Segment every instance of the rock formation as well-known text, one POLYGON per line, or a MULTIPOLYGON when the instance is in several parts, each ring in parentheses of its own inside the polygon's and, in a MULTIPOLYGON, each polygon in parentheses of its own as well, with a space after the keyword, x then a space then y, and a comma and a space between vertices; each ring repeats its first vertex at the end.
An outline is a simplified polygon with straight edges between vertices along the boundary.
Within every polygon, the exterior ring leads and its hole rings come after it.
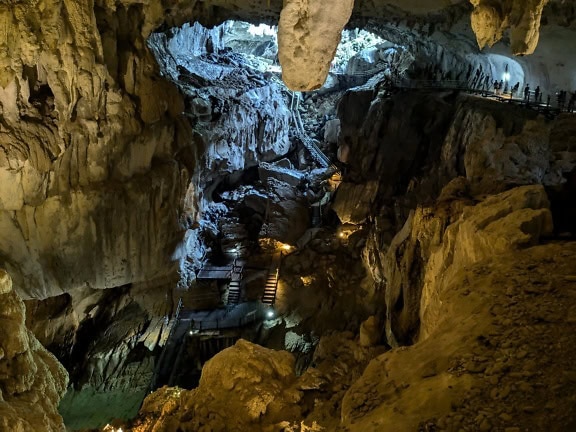
POLYGON ((327 1, 293 0, 284 1, 284 6, 280 16, 278 34, 279 58, 283 73, 283 79, 289 88, 295 91, 307 91, 317 89, 324 84, 337 48, 342 30, 349 20, 355 0, 343 0, 336 3, 327 1))
POLYGON ((5 270, 0 269, 0 429, 8 431, 61 431, 64 427, 61 416, 57 413, 57 406, 66 389, 69 377, 62 365, 40 344, 36 338, 25 326, 25 308, 23 302, 13 290, 11 278, 5 270))
POLYGON ((505 30, 510 28, 511 50, 516 55, 532 54, 535 50, 539 39, 540 22, 543 10, 549 0, 532 0, 528 1, 512 0, 497 1, 485 0, 469 0, 475 6, 471 16, 472 27, 476 35, 479 47, 491 46, 502 39, 505 30))
MULTIPOLYGON (((461 220, 451 225, 437 238, 428 262, 423 264, 424 291, 419 302, 421 330, 418 342, 411 347, 391 351, 374 360, 344 398, 342 412, 344 422, 351 431, 414 430, 429 428, 440 430, 457 430, 465 426, 477 430, 568 430, 575 420, 571 410, 573 403, 564 389, 571 387, 572 368, 565 362, 576 353, 564 349, 565 325, 571 326, 574 301, 572 293, 573 273, 565 259, 575 253, 573 243, 542 245, 518 251, 518 246, 532 243, 548 224, 547 210, 532 210, 542 195, 542 188, 520 188, 465 209, 461 220), (461 229, 469 218, 484 218, 489 208, 495 209, 519 203, 522 214, 545 217, 534 223, 520 223, 511 229, 516 220, 508 211, 492 213, 489 226, 477 227, 467 236, 461 229), (502 235, 499 250, 482 251, 483 235, 502 235), (471 246, 468 255, 458 248, 471 246)), ((426 220, 413 224, 411 238, 422 240, 421 249, 425 251, 430 226, 442 226, 443 222, 435 208, 426 220)), ((411 247, 406 247, 404 258, 413 263, 411 247)))
POLYGON ((575 88, 572 36, 575 14, 571 3, 557 0, 375 0, 371 2, 291 0, 122 1, 35 0, 1 2, 0 16, 0 263, 14 279, 14 293, 7 278, 0 274, 0 319, 6 321, 0 328, 0 430, 58 430, 63 428, 55 407, 67 383, 64 371, 23 326, 24 313, 19 294, 28 304, 28 326, 68 366, 75 388, 105 392, 136 388, 144 392, 175 307, 174 288, 189 288, 208 253, 225 255, 267 237, 301 247, 287 260, 277 307, 285 315, 256 332, 271 345, 291 350, 298 359, 241 341, 206 366, 199 389, 188 391, 166 389, 149 397, 143 411, 140 427, 256 429, 261 428, 382 430, 388 421, 407 429, 477 429, 545 427, 545 418, 553 418, 559 428, 574 428, 570 395, 574 358, 568 335, 574 322, 571 266, 574 253, 572 243, 538 245, 542 237, 574 235, 576 144, 574 115, 546 118, 533 111, 446 91, 389 91, 389 80, 409 88, 406 77, 471 85, 480 69, 491 82, 508 70, 520 84, 540 85, 552 97, 557 90, 575 88), (289 99, 268 68, 241 58, 222 45, 224 27, 215 26, 230 18, 279 23, 279 57, 285 82, 296 91, 324 88, 301 103, 300 111, 315 111, 303 120, 304 131, 317 138, 326 135, 325 152, 338 153, 347 166, 333 205, 327 206, 338 183, 329 170, 315 168, 290 127, 289 99), (366 26, 385 41, 371 53, 362 53, 344 68, 347 78, 328 73, 343 27, 366 26), (326 226, 309 230, 311 206, 326 226), (332 119, 334 106, 346 87, 356 87, 343 95, 337 119, 332 119), (554 376, 551 356, 560 358, 561 375, 554 376), (370 81, 361 77, 373 67, 382 68, 370 81), (508 53, 537 56, 513 59, 508 53))

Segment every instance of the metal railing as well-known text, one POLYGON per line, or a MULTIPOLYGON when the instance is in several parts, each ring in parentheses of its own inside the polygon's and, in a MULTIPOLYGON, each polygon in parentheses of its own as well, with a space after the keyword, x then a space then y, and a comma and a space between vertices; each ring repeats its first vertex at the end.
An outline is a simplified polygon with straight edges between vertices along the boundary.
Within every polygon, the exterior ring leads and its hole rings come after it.
POLYGON ((242 327, 252 323, 256 321, 259 317, 259 310, 254 310, 249 312, 245 315, 241 317, 237 318, 224 318, 212 320, 207 320, 195 321, 191 323, 190 328, 192 330, 196 330, 200 331, 207 330, 217 330, 235 328, 242 327))
POLYGON ((297 136, 301 140, 303 144, 313 157, 322 167, 327 168, 332 167, 337 168, 331 161, 322 151, 317 145, 315 141, 308 136, 305 131, 301 117, 299 111, 296 109, 292 111, 293 124, 294 123, 297 136))

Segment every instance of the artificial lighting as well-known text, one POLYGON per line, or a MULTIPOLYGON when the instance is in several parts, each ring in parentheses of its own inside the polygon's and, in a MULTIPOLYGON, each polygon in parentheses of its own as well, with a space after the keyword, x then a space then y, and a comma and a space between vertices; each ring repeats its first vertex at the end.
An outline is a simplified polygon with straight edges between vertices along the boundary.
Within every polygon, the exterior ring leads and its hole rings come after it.
POLYGON ((190 333, 188 334, 193 335, 193 331, 192 330, 188 332, 190 333))
POLYGON ((268 318, 272 318, 276 315, 275 314, 273 310, 268 310, 266 314, 266 315, 268 318))
POLYGON ((287 251, 291 250, 292 246, 288 245, 289 244, 285 244, 282 246, 282 250, 283 249, 287 251))
POLYGON ((510 73, 509 72, 505 72, 503 75, 503 80, 505 81, 509 81, 511 77, 510 73))
POLYGON ((339 235, 340 238, 344 238, 345 236, 346 235, 342 232, 340 232, 339 235))

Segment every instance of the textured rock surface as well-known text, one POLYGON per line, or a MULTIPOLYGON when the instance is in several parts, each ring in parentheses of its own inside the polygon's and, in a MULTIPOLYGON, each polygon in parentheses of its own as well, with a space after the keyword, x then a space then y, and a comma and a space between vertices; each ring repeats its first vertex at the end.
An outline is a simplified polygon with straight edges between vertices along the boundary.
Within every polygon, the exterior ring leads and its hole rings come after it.
POLYGON ((45 349, 25 326, 25 308, 22 301, 13 290, 11 278, 4 270, 0 269, 0 424, 0 430, 20 432, 35 431, 61 431, 64 427, 62 419, 57 411, 58 404, 65 391, 68 381, 68 376, 62 365, 45 349))
POLYGON ((387 318, 386 323, 387 338, 394 346, 399 342, 404 344, 428 337, 432 329, 427 326, 438 321, 439 307, 438 303, 439 291, 452 276, 452 272, 485 259, 495 254, 527 247, 537 244, 539 237, 552 233, 552 219, 546 194, 541 186, 526 186, 491 197, 475 206, 470 206, 466 201, 454 200, 442 203, 437 206, 418 208, 400 233, 393 240, 386 254, 382 259, 385 278, 387 282, 386 299, 387 318))
MULTIPOLYGON (((178 231, 177 209, 180 202, 185 168, 174 160, 174 151, 186 144, 177 135, 185 137, 188 127, 172 117, 181 110, 182 101, 174 88, 165 81, 152 79, 157 73, 151 56, 144 48, 143 39, 151 29, 140 6, 96 7, 92 5, 52 0, 4 5, 0 12, 0 19, 6 26, 6 36, 0 40, 0 50, 5 53, 0 62, 3 125, 0 137, 0 219, 1 255, 20 293, 26 297, 43 298, 83 286, 104 288, 164 277, 175 269, 170 264, 170 249, 178 231)), ((160 16, 148 9, 150 20, 157 20, 160 16)))
POLYGON ((576 249, 574 242, 538 246, 520 251, 509 251, 454 271, 437 293, 439 315, 434 318, 427 316, 425 325, 433 329, 428 337, 412 346, 393 350, 372 361, 360 379, 349 390, 341 405, 344 425, 351 431, 416 430, 537 430, 566 431, 574 427, 574 401, 572 397, 574 349, 570 342, 575 304, 573 259, 576 249))
POLYGON ((342 0, 337 2, 302 0, 286 0, 280 17, 278 33, 279 59, 282 69, 283 80, 289 88, 295 91, 307 91, 316 89, 322 86, 327 76, 339 42, 342 30, 349 20, 354 4, 354 0, 342 0))
POLYGON ((263 426, 278 423, 283 420, 294 420, 300 418, 301 414, 298 404, 303 394, 295 388, 294 358, 286 352, 275 352, 241 340, 236 345, 221 352, 208 362, 203 369, 199 387, 191 391, 164 388, 154 393, 146 399, 140 413, 142 418, 135 421, 134 430, 149 431, 163 429, 169 430, 179 428, 186 431, 201 430, 227 430, 231 431, 260 430, 263 426), (157 412, 161 412, 161 416, 155 417, 157 412))
POLYGON ((471 18, 472 27, 476 35, 479 46, 482 48, 486 45, 491 46, 502 38, 505 30, 510 28, 510 40, 512 52, 517 55, 532 54, 538 45, 540 22, 543 9, 549 0, 506 0, 502 1, 486 0, 469 0, 474 6, 471 18))

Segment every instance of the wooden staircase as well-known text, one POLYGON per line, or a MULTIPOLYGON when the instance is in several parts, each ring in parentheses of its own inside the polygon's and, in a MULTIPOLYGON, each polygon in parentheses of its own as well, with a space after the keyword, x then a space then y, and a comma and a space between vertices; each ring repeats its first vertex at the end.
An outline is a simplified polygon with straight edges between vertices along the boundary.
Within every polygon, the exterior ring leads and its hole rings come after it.
POLYGON ((229 282, 228 289, 228 295, 227 304, 237 304, 240 302, 241 288, 241 280, 232 280, 229 282))
POLYGON ((270 266, 265 285, 264 293, 261 299, 261 303, 269 305, 274 305, 276 298, 278 285, 280 265, 282 254, 281 252, 272 258, 272 262, 270 266))
POLYGON ((238 264, 237 260, 234 260, 230 276, 230 280, 228 284, 228 293, 227 304, 238 304, 241 299, 241 294, 243 278, 243 273, 244 269, 243 265, 238 264))
POLYGON ((271 305, 275 304, 278 281, 278 273, 276 272, 272 274, 269 274, 266 281, 264 293, 261 300, 265 304, 271 305))

